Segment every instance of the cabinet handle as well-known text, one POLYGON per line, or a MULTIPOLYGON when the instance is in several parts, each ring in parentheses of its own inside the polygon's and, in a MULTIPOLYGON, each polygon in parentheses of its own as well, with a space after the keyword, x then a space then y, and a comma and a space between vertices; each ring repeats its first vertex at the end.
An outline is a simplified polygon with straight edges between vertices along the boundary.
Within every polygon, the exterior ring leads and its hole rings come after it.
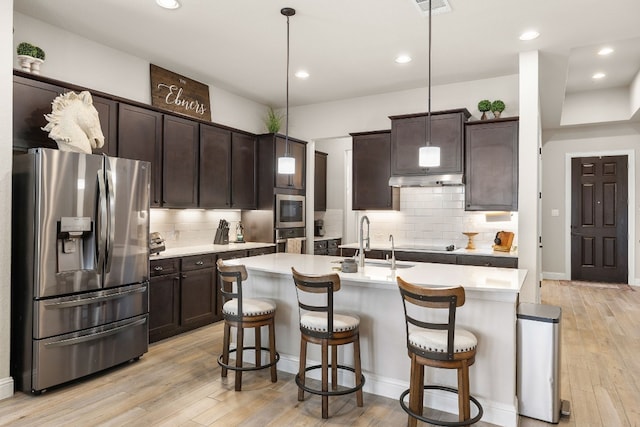
POLYGON ((187 277, 186 273, 185 275, 184 273, 182 276, 183 279, 186 279, 187 277))
POLYGON ((200 265, 204 265, 204 262, 202 261, 198 261, 194 263, 196 264, 194 265, 202 266, 200 265))
POLYGON ((155 266, 154 269, 154 271, 163 271, 163 267, 161 266, 155 266))

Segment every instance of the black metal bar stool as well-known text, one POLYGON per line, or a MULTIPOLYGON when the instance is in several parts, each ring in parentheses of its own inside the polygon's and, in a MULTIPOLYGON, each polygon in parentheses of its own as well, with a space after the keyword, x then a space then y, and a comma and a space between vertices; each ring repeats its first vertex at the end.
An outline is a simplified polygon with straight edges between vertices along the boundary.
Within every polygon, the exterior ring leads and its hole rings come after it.
POLYGON ((462 306, 465 301, 465 292, 463 287, 443 288, 430 288, 411 284, 397 276, 397 281, 404 306, 408 354, 411 360, 410 388, 402 393, 399 400, 402 407, 408 414, 408 426, 415 427, 418 420, 435 425, 448 426, 463 426, 473 424, 479 421, 483 414, 482 405, 469 393, 469 367, 475 360, 477 340, 474 334, 464 329, 455 327, 456 308, 462 306), (423 401, 425 389, 441 390, 458 394, 458 421, 447 421, 431 419, 423 416, 423 401), (441 385, 424 385, 424 366, 457 370, 458 389, 441 385), (423 308, 444 310, 448 311, 447 321, 443 324, 425 320, 423 308), (470 402, 473 402, 478 413, 471 419, 470 402), (403 400, 409 393, 409 407, 403 400))
POLYGON ((358 407, 363 407, 363 394, 362 390, 365 380, 361 370, 359 335, 359 327, 360 319, 357 315, 334 312, 334 292, 340 291, 340 279, 337 274, 319 275, 306 275, 298 272, 292 267, 293 278, 295 283, 299 308, 301 339, 299 371, 295 378, 298 388, 298 401, 304 400, 304 391, 322 396, 322 418, 328 418, 328 396, 346 395, 355 392, 358 407), (354 356, 354 367, 338 364, 337 357, 337 346, 353 342, 354 356), (321 345, 321 365, 306 366, 307 343, 311 343, 321 345), (355 387, 338 388, 337 376, 338 370, 354 372, 355 387), (321 368, 321 389, 312 388, 305 384, 306 372, 321 368), (329 390, 328 383, 329 369, 328 352, 331 347, 331 380, 332 390, 329 390))
POLYGON ((223 303, 222 309, 224 321, 223 353, 218 357, 218 363, 221 367, 221 377, 226 377, 228 369, 235 371, 235 391, 241 391, 242 372, 271 368, 271 381, 276 383, 277 379, 276 363, 281 359, 276 350, 274 323, 276 306, 273 301, 266 299, 259 299, 243 298, 242 289, 242 283, 248 277, 245 265, 225 265, 220 258, 217 264, 220 281, 220 286, 223 303), (253 328, 255 332, 255 345, 251 347, 244 347, 244 328, 253 328), (255 350, 255 366, 243 366, 243 350, 255 350), (269 336, 269 347, 261 347, 261 326, 268 326, 269 336), (230 350, 230 327, 235 327, 237 332, 236 339, 236 348, 230 350), (269 364, 262 364, 262 351, 269 351, 269 364), (229 364, 229 355, 232 351, 236 353, 236 365, 229 364))

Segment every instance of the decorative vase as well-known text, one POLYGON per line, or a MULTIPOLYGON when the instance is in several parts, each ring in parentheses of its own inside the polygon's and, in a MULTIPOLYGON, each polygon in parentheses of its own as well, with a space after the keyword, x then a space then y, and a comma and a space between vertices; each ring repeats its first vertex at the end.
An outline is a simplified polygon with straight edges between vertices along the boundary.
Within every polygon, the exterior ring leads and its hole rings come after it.
POLYGON ((501 114, 501 112, 499 111, 494 111, 493 113, 495 118, 498 119, 496 118, 500 118, 501 114))
POLYGON ((36 58, 26 55, 17 55, 18 60, 22 70, 27 72, 31 72, 31 65, 36 59, 36 58))
POLYGON ((44 61, 44 60, 37 58, 33 58, 33 62, 31 64, 31 72, 34 74, 39 75, 40 73, 40 66, 44 61))

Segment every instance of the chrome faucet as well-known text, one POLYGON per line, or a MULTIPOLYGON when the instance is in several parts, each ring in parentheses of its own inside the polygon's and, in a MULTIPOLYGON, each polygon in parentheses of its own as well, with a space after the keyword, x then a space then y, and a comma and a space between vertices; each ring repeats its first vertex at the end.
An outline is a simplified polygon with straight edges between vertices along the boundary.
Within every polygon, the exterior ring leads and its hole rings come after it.
POLYGON ((389 241, 391 241, 391 261, 390 259, 391 265, 391 269, 394 270, 396 269, 396 265, 395 252, 394 238, 392 234, 390 234, 389 237, 389 241))
POLYGON ((360 218, 359 251, 359 267, 364 267, 365 259, 365 255, 364 250, 370 250, 370 222, 367 216, 365 215, 360 218), (364 224, 365 220, 367 224, 367 236, 368 237, 364 238, 364 224), (366 240, 366 246, 364 246, 364 240, 366 240))

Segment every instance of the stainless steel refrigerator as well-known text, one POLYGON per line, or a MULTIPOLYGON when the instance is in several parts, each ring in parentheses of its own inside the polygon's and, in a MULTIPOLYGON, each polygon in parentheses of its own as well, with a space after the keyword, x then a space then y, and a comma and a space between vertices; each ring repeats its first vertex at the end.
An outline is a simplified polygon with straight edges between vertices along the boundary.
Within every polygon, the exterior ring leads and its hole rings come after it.
POLYGON ((148 350, 149 206, 150 166, 148 162, 40 148, 35 148, 24 154, 14 156, 13 180, 12 275, 12 339, 11 360, 12 374, 19 390, 37 392, 102 370, 139 357, 148 350))

